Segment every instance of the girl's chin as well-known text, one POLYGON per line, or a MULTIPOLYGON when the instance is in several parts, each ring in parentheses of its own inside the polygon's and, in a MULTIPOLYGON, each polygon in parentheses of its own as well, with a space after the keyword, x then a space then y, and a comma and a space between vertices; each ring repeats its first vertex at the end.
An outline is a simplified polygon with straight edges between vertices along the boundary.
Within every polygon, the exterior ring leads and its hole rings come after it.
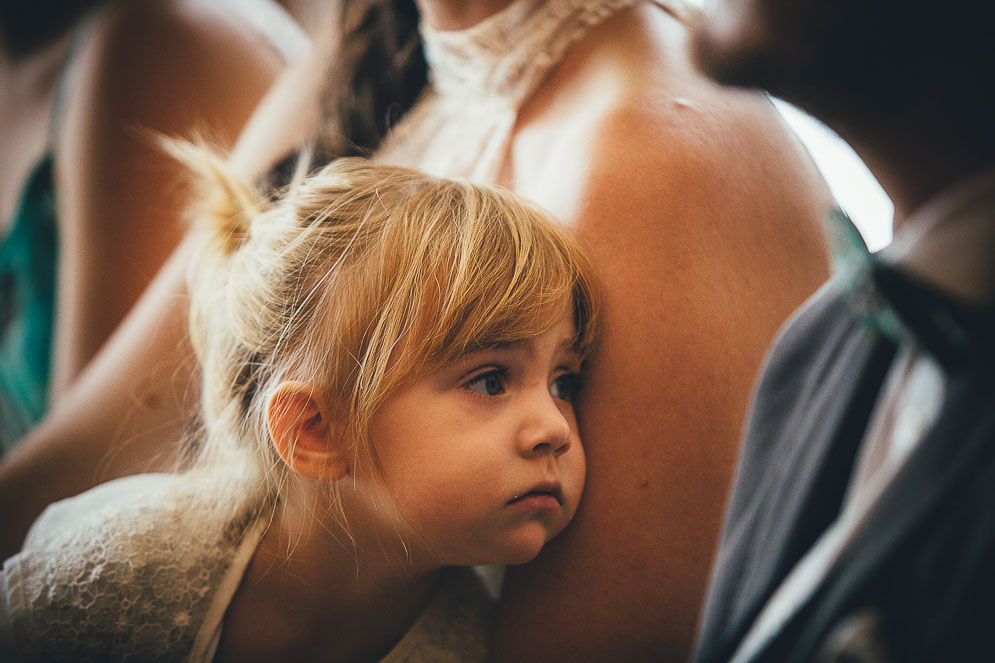
POLYGON ((512 536, 504 547, 499 563, 510 565, 516 565, 528 563, 537 557, 547 542, 560 532, 560 527, 554 532, 550 532, 548 528, 538 523, 530 523, 512 536))

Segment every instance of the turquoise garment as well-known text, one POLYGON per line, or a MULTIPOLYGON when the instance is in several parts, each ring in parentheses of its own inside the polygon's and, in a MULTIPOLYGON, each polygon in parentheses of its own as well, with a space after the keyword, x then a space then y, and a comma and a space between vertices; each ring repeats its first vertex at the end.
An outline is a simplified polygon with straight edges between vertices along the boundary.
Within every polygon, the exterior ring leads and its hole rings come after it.
POLYGON ((879 290, 874 283, 876 258, 869 251, 859 231, 844 211, 836 207, 825 219, 824 228, 830 252, 834 278, 841 282, 845 290, 851 293, 854 300, 865 314, 865 324, 888 337, 898 340, 903 336, 903 326, 895 312, 887 300, 881 297, 879 290))
POLYGON ((51 156, 46 156, 33 171, 28 181, 8 235, 0 248, 0 451, 9 451, 34 423, 40 420, 47 408, 54 311, 57 241, 55 199, 51 156))

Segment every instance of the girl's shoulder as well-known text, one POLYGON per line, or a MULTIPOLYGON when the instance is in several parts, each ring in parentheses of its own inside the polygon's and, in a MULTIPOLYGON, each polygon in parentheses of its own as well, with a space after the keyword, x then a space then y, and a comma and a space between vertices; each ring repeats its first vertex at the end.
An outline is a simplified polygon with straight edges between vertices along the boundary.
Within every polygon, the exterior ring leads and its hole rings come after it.
POLYGON ((7 609, 17 642, 24 654, 36 658, 174 660, 188 655, 211 609, 243 539, 249 521, 234 523, 215 508, 199 481, 183 475, 148 474, 119 479, 49 507, 32 527, 22 551, 4 564, 7 609))

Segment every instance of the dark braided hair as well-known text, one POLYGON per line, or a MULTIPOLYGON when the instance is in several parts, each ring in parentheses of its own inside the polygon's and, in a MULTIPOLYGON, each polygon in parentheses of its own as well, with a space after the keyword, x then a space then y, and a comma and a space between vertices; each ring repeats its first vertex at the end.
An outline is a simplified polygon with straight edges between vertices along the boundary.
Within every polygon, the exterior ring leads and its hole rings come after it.
MULTIPOLYGON (((336 25, 335 53, 330 52, 321 100, 321 124, 308 147, 311 152, 308 172, 337 158, 347 156, 370 156, 378 147, 391 128, 410 110, 427 84, 428 72, 418 28, 419 14, 414 0, 348 0, 342 2, 336 25)), ((276 165, 259 186, 264 190, 272 190, 290 182, 303 150, 298 149, 276 165)))

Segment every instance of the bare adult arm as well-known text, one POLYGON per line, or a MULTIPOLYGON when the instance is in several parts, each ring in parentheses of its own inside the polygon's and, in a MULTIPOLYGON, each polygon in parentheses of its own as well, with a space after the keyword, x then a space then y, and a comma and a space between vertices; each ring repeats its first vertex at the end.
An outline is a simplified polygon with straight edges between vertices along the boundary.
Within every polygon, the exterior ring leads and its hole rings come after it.
MULTIPOLYGON (((187 338, 186 318, 185 271, 191 246, 186 242, 173 254, 130 314, 41 425, 0 464, 0 558, 16 552, 31 522, 47 504, 116 477, 169 467, 175 455, 185 420, 196 404, 198 375, 187 338)), ((317 52, 296 61, 270 90, 249 121, 232 154, 233 166, 247 177, 254 178, 307 137, 318 118, 314 99, 325 70, 317 52)))
POLYGON ((183 176, 180 167, 157 149, 148 131, 187 136, 199 130, 223 147, 231 147, 251 113, 284 64, 281 55, 236 17, 229 17, 203 0, 152 0, 117 3, 101 14, 85 42, 72 83, 56 153, 56 182, 60 229, 60 260, 51 393, 61 395, 107 340, 182 238, 183 176))
MULTIPOLYGON (((551 159, 548 176, 533 189, 586 243, 599 270, 605 294, 605 333, 597 354, 586 369, 577 411, 588 462, 588 483, 576 520, 529 565, 509 569, 494 640, 495 660, 684 661, 690 648, 717 538, 752 383, 766 348, 780 324, 827 276, 818 220, 831 203, 820 177, 762 97, 719 91, 680 66, 676 50, 662 54, 671 65, 662 70, 642 67, 636 55, 614 46, 597 52, 601 63, 615 56, 638 75, 631 88, 613 89, 600 63, 586 73, 603 99, 617 93, 620 99, 592 121, 582 120, 566 139, 542 146, 551 159)), ((548 104, 590 108, 599 98, 586 99, 583 85, 549 97, 548 104)), ((612 40, 659 58, 630 34, 627 40, 612 40)), ((627 14, 605 29, 607 39, 634 17, 627 14)), ((667 33, 668 42, 680 45, 679 36, 667 33)), ((523 153, 518 162, 535 161, 523 153)))

